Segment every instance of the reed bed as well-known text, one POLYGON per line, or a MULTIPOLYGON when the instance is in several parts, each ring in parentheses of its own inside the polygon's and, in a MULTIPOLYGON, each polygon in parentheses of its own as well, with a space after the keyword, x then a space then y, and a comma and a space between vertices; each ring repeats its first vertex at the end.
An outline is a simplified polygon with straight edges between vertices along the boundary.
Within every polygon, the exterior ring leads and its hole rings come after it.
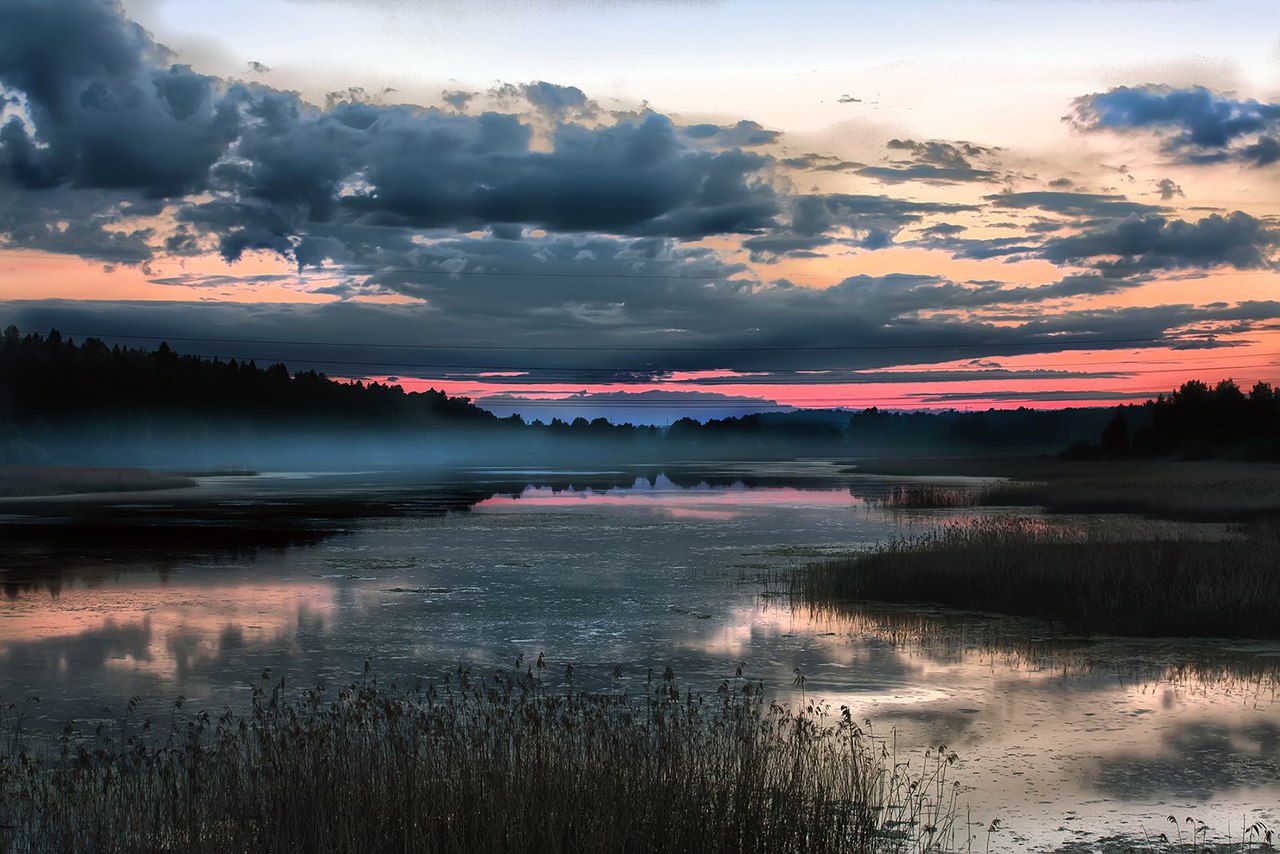
POLYGON ((988 473, 1010 474, 1019 480, 992 480, 971 486, 942 486, 923 483, 892 486, 878 504, 889 510, 941 509, 969 507, 1038 507, 1057 513, 1130 514, 1180 521, 1200 522, 1241 521, 1280 516, 1280 467, 1217 462, 1197 463, 1165 463, 1123 462, 1107 464, 1067 463, 1001 467, 994 462, 988 473))
POLYGON ((282 682, 263 681, 253 689, 249 713, 177 717, 161 736, 149 721, 134 722, 86 744, 68 734, 42 746, 13 726, 0 757, 0 849, 13 852, 76 851, 527 851, 920 852, 949 850, 956 830, 956 786, 946 775, 957 756, 940 747, 913 764, 899 761, 890 745, 844 707, 837 712, 808 702, 797 712, 765 700, 761 685, 736 676, 707 697, 679 690, 669 669, 631 697, 626 691, 595 693, 572 689, 572 667, 566 668, 567 689, 546 689, 539 672, 498 672, 479 680, 462 666, 441 685, 383 686, 369 676, 332 694, 319 687, 287 700, 282 682))
POLYGON ((1251 522, 1238 536, 1221 539, 1143 537, 1140 531, 1053 525, 1044 520, 1010 516, 989 516, 960 520, 919 536, 897 536, 863 553, 810 563, 792 573, 790 593, 797 600, 817 604, 857 601, 918 602, 1055 620, 1077 630, 1132 636, 1280 638, 1280 521, 1251 522))
POLYGON ((883 508, 893 510, 930 509, 946 509, 971 507, 983 502, 985 486, 973 487, 946 486, 926 484, 906 484, 891 486, 876 503, 883 508))

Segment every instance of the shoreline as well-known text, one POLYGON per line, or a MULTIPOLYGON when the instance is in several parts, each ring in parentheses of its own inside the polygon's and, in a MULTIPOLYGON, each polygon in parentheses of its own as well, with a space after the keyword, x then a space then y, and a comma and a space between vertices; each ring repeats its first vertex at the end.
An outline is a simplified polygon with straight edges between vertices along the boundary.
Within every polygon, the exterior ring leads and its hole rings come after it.
POLYGON ((194 476, 178 473, 157 472, 135 467, 31 466, 0 466, 0 498, 33 498, 123 492, 159 491, 196 487, 197 482, 194 476))

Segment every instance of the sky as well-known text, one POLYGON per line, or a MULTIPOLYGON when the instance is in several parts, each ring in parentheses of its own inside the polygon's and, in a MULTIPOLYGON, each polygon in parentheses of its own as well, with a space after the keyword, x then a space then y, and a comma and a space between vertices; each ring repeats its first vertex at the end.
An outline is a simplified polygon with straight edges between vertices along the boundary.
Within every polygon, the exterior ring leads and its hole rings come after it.
POLYGON ((252 0, 0 0, 0 324, 151 347, 166 339, 177 350, 464 394, 500 413, 656 422, 801 407, 969 408, 1104 405, 1143 400, 1190 379, 1280 382, 1280 11, 1272 0, 913 0, 904 3, 726 0, 252 0))

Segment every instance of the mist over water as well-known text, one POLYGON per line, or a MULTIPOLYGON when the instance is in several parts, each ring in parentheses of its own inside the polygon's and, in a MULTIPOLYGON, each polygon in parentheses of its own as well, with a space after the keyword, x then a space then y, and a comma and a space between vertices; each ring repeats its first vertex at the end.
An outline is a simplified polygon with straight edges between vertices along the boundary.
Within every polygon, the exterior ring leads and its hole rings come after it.
POLYGON ((904 756, 944 742, 964 759, 959 775, 975 823, 1003 819, 991 850, 1014 850, 1144 823, 1155 828, 1172 812, 1191 814, 1225 832, 1227 821, 1275 819, 1280 775, 1280 705, 1274 701, 1280 649, 1268 644, 1071 638, 1031 623, 915 608, 850 611, 796 609, 761 581, 818 556, 839 553, 971 511, 891 516, 875 503, 901 480, 844 474, 832 463, 481 468, 420 473, 267 471, 258 477, 207 476, 189 490, 6 502, 0 664, 5 703, 37 695, 26 725, 58 733, 69 721, 83 739, 121 725, 129 697, 143 697, 142 713, 167 722, 178 695, 193 709, 240 708, 265 669, 291 689, 358 678, 367 659, 380 679, 440 679, 461 664, 482 673, 547 656, 545 679, 558 685, 571 662, 577 687, 642 689, 648 673, 671 666, 682 686, 711 693, 739 664, 781 701, 847 704, 904 756))

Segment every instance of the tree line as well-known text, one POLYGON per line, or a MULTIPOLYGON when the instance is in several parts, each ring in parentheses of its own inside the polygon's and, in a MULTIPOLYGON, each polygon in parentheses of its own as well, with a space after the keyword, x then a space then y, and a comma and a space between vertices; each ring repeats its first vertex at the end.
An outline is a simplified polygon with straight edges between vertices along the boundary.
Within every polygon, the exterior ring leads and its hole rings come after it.
POLYGON ((285 365, 181 355, 164 342, 154 350, 107 344, 93 337, 77 342, 53 329, 45 336, 8 327, 0 341, 0 461, 29 462, 43 454, 59 459, 159 459, 176 447, 191 449, 229 443, 249 455, 256 444, 275 440, 275 453, 287 453, 289 438, 305 435, 363 436, 364 445, 349 440, 347 453, 391 457, 384 440, 397 438, 399 452, 467 448, 484 457, 572 456, 576 454, 719 457, 819 455, 866 455, 1068 451, 1068 456, 1210 454, 1248 443, 1264 446, 1276 440, 1280 395, 1263 382, 1246 394, 1228 379, 1213 388, 1194 380, 1168 395, 1138 406, 1052 410, 892 411, 879 409, 770 412, 702 421, 683 417, 666 428, 583 418, 527 422, 518 415, 500 418, 467 399, 436 390, 409 392, 391 383, 334 380, 314 370, 291 372, 285 365))

